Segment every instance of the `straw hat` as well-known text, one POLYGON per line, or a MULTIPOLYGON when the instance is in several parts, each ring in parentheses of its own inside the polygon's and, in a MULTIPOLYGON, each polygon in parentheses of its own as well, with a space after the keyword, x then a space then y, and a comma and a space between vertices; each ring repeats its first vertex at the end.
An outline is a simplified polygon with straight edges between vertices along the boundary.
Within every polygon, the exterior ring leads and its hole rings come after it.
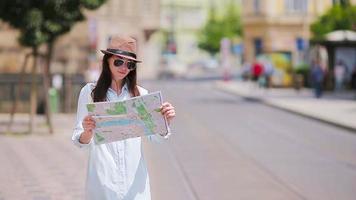
POLYGON ((137 51, 136 40, 133 38, 128 36, 124 36, 116 35, 110 38, 109 44, 106 50, 101 50, 102 53, 106 54, 110 54, 119 56, 125 58, 138 62, 142 62, 138 60, 137 59, 136 53, 137 51))

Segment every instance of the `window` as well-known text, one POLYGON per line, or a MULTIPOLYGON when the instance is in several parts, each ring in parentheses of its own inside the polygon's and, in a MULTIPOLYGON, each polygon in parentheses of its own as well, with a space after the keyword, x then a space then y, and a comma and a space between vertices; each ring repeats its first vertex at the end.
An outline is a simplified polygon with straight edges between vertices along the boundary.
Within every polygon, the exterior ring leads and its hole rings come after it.
POLYGON ((299 51, 303 51, 307 48, 307 44, 308 45, 306 40, 305 39, 301 37, 297 37, 295 41, 297 50, 299 51))
POLYGON ((254 3, 253 7, 254 5, 254 13, 257 13, 255 14, 260 13, 261 9, 260 11, 261 5, 261 4, 260 0, 255 0, 253 1, 254 3))
POLYGON ((263 51, 263 46, 262 39, 260 38, 255 38, 254 40, 254 44, 255 56, 256 56, 262 53, 263 51))
POLYGON ((147 13, 151 13, 153 10, 153 4, 157 2, 150 0, 142 0, 143 10, 147 13))
POLYGON ((285 8, 286 12, 290 13, 291 11, 292 13, 299 12, 306 13, 308 9, 308 0, 285 0, 285 8))

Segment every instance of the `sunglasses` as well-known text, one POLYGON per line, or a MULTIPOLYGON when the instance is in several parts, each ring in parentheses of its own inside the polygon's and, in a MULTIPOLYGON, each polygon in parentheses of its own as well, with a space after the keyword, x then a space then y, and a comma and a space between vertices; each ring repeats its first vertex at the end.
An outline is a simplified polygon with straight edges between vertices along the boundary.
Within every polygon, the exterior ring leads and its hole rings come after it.
MULTIPOLYGON (((135 70, 137 66, 136 67, 136 62, 132 61, 126 61, 127 63, 127 67, 130 71, 135 70)), ((125 62, 125 60, 121 59, 117 59, 113 61, 115 62, 113 63, 115 67, 119 67, 123 65, 125 62)))

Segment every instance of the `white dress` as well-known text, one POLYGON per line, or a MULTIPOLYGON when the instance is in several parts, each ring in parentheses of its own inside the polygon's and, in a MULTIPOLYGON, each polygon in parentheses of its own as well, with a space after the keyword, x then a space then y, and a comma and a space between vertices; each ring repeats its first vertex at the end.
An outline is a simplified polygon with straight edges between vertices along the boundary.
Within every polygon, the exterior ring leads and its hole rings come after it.
MULTIPOLYGON (((87 114, 86 104, 91 102, 91 92, 94 87, 94 83, 89 83, 81 89, 78 101, 77 119, 76 126, 73 133, 72 139, 75 144, 82 148, 89 148, 89 155, 85 198, 89 200, 151 200, 149 178, 145 161, 142 152, 141 141, 141 137, 128 139, 121 141, 98 145, 93 140, 88 144, 83 144, 79 142, 80 134, 83 132, 82 121, 87 114)), ((130 98, 127 86, 126 84, 122 89, 121 95, 117 95, 115 91, 109 88, 107 94, 108 101, 113 101, 124 100, 130 98)), ((147 90, 139 87, 139 91, 141 95, 148 94, 147 90)), ((154 140, 158 141, 162 138, 158 136, 150 136, 149 140, 154 140)))

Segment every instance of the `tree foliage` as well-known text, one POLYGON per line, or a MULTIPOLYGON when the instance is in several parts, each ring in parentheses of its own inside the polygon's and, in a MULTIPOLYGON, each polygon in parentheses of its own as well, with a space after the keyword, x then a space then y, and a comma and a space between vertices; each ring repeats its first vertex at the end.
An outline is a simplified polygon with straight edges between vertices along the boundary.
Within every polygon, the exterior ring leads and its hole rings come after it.
POLYGON ((216 16, 216 11, 214 7, 210 7, 208 19, 205 25, 200 32, 198 36, 198 47, 212 54, 214 54, 219 51, 220 41, 223 36, 222 33, 223 33, 221 30, 222 26, 220 22, 218 20, 216 16))
POLYGON ((325 34, 326 34, 333 31, 340 30, 351 30, 356 31, 356 6, 353 6, 349 5, 346 1, 342 4, 336 5, 331 8, 323 15, 318 18, 310 27, 313 34, 313 39, 320 40, 324 38, 325 34))
POLYGON ((21 45, 29 47, 34 47, 44 43, 53 41, 59 36, 70 31, 71 27, 76 23, 84 19, 83 10, 84 8, 89 9, 96 9, 107 0, 25 0, 27 1, 19 0, 1 0, 0 5, 0 19, 1 19, 20 31, 20 36, 19 40, 21 45))
POLYGON ((224 8, 223 15, 220 17, 218 17, 216 8, 213 6, 210 7, 208 14, 208 18, 205 25, 203 26, 198 35, 198 47, 208 52, 213 55, 219 52, 221 39, 226 37, 232 39, 242 35, 242 31, 240 18, 240 14, 237 6, 234 1, 230 1, 224 8))
MULTIPOLYGON (((22 46, 31 47, 34 62, 31 70, 32 74, 31 95, 30 99, 31 103, 30 114, 30 133, 33 129, 33 120, 36 108, 37 88, 36 89, 35 79, 38 51, 39 46, 43 44, 47 44, 46 61, 46 66, 43 67, 43 79, 45 94, 48 94, 50 83, 50 66, 53 49, 53 45, 58 37, 70 31, 74 24, 84 19, 83 9, 95 9, 102 5, 107 0, 0 0, 0 19, 6 22, 16 29, 20 31, 19 42, 22 46)), ((47 121, 51 133, 53 132, 52 123, 49 105, 49 99, 48 95, 45 95, 46 113, 47 121)), ((16 104, 12 107, 16 108, 16 104)), ((15 108, 12 114, 15 112, 15 108)))

